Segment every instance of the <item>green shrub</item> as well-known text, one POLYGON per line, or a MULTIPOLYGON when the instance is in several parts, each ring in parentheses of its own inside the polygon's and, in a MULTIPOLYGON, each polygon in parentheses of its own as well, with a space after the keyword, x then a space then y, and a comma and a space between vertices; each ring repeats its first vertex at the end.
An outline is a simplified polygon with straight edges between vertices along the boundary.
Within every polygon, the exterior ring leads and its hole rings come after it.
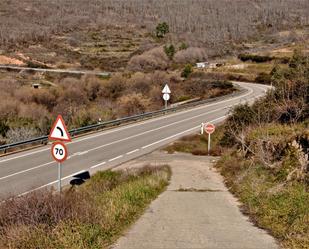
POLYGON ((1 134, 4 138, 6 134, 9 129, 9 127, 6 122, 5 122, 1 120, 0 121, 0 136, 1 134))
POLYGON ((259 73, 257 77, 255 78, 255 82, 265 84, 270 84, 271 80, 271 75, 267 73, 261 72, 263 73, 259 73))
POLYGON ((183 41, 179 47, 179 50, 184 50, 188 48, 188 45, 185 43, 183 41))
POLYGON ((264 56, 248 54, 240 54, 238 57, 241 61, 246 62, 246 61, 250 61, 258 63, 262 63, 272 61, 274 58, 270 56, 264 56))
POLYGON ((163 38, 168 32, 169 34, 169 25, 165 22, 161 23, 159 23, 156 27, 156 37, 159 38, 163 38))
POLYGON ((167 55, 170 60, 172 60, 174 56, 176 51, 175 52, 175 48, 173 44, 169 45, 165 45, 164 47, 164 51, 166 55, 167 55))
POLYGON ((188 78, 189 76, 193 71, 192 66, 191 64, 187 64, 183 70, 181 74, 181 77, 188 78))

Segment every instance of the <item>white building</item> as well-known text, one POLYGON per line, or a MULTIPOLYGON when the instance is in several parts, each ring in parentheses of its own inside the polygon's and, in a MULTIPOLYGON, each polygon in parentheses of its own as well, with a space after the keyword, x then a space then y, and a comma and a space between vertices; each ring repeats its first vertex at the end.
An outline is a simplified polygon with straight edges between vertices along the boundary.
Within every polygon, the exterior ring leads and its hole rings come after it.
POLYGON ((198 62, 197 64, 196 62, 196 67, 199 68, 206 68, 207 67, 209 63, 207 62, 198 62))

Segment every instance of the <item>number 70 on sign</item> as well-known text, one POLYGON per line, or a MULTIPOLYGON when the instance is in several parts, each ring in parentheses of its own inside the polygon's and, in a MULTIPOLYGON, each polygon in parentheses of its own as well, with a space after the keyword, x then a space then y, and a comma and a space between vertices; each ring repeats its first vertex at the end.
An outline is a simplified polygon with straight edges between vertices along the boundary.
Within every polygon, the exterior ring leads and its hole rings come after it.
POLYGON ((60 142, 54 142, 52 146, 51 153, 55 161, 59 162, 60 163, 66 160, 68 155, 68 152, 66 147, 64 143, 60 142))

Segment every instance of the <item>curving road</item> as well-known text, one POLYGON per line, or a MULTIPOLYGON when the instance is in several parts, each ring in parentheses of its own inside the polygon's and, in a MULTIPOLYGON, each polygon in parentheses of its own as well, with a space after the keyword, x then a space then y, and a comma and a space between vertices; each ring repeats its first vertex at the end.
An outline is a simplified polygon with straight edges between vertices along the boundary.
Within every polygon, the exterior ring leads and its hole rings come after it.
MULTIPOLYGON (((172 114, 155 118, 141 122, 109 130, 96 133, 75 139, 71 142, 67 143, 70 156, 68 160, 63 163, 63 183, 68 184, 74 174, 88 170, 92 173, 98 170, 102 170, 110 168, 137 157, 157 149, 185 135, 196 132, 200 129, 200 123, 207 122, 218 123, 225 119, 231 107, 237 104, 247 102, 252 103, 255 99, 264 95, 269 86, 247 83, 236 83, 248 90, 243 94, 219 101, 172 114)), ((3 199, 13 195, 21 195, 33 190, 52 186, 56 187, 57 179, 57 164, 53 160, 50 154, 50 150, 51 144, 43 147, 7 156, 0 158, 0 198, 3 199)))

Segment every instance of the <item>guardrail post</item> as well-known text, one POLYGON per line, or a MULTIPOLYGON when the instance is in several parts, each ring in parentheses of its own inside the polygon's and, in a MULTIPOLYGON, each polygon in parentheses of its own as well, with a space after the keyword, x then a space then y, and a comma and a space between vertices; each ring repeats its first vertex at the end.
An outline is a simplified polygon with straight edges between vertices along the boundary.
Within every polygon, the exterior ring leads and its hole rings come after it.
MULTIPOLYGON (((105 127, 116 126, 120 125, 129 121, 141 120, 147 117, 162 116, 166 115, 168 113, 172 113, 178 110, 187 109, 185 108, 194 107, 203 104, 226 98, 226 96, 216 98, 204 100, 191 103, 177 107, 165 109, 161 109, 156 111, 150 112, 145 113, 129 117, 125 117, 125 118, 108 121, 106 121, 96 125, 92 125, 78 128, 75 128, 69 131, 72 137, 73 137, 77 134, 87 131, 105 128, 105 127)), ((27 144, 40 143, 45 144, 43 143, 48 143, 48 136, 43 136, 41 137, 32 139, 25 141, 23 141, 16 143, 0 146, 0 153, 2 150, 5 155, 10 148, 14 148, 22 146, 27 144)), ((241 90, 228 95, 228 96, 232 96, 241 95, 242 92, 245 92, 249 90, 241 90)))

